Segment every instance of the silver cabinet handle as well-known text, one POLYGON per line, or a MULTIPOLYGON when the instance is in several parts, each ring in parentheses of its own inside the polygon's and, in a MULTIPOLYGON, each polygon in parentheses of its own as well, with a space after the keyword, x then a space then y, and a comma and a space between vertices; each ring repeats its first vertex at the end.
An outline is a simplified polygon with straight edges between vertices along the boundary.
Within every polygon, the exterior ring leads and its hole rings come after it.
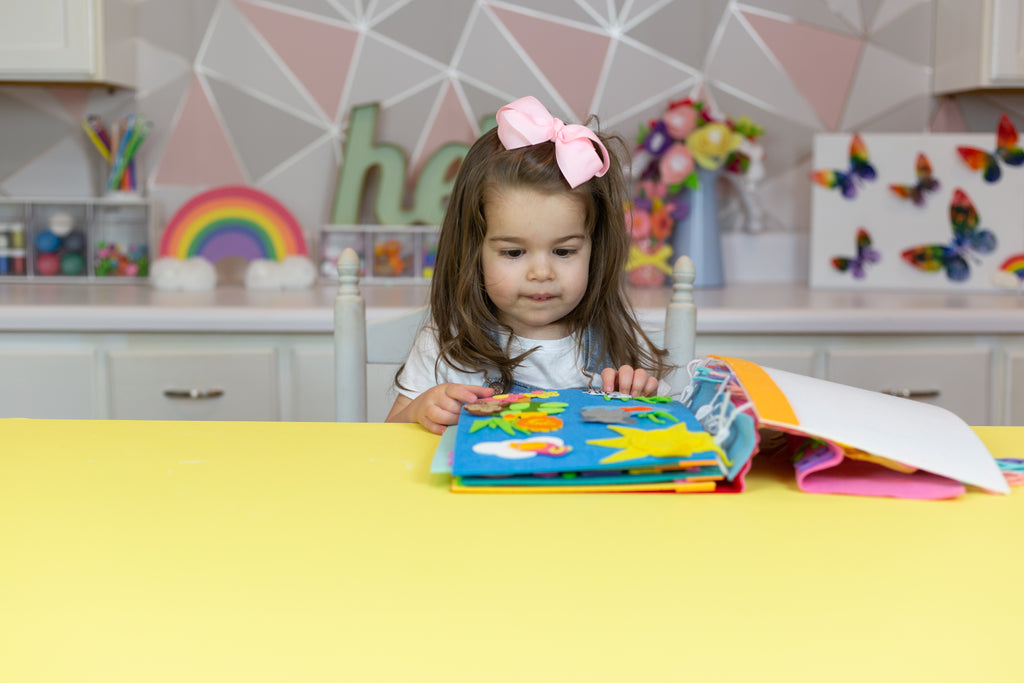
POLYGON ((922 390, 915 390, 907 388, 899 389, 887 389, 882 391, 882 393, 903 398, 916 399, 936 398, 940 396, 940 391, 936 389, 922 390))
POLYGON ((163 392, 164 396, 171 399, 194 400, 205 400, 218 398, 224 395, 224 391, 219 389, 200 390, 198 389, 168 389, 163 392))

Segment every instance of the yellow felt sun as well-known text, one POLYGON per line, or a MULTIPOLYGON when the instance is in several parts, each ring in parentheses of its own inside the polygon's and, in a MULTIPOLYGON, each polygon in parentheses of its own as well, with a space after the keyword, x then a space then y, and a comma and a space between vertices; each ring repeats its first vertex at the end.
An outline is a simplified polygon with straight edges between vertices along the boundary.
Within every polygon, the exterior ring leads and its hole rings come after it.
POLYGON ((622 436, 606 439, 588 440, 589 444, 623 449, 599 461, 604 464, 650 457, 664 458, 685 457, 695 453, 707 451, 715 451, 724 458, 725 455, 708 432, 690 432, 685 424, 680 423, 664 429, 648 430, 608 425, 608 427, 622 436))

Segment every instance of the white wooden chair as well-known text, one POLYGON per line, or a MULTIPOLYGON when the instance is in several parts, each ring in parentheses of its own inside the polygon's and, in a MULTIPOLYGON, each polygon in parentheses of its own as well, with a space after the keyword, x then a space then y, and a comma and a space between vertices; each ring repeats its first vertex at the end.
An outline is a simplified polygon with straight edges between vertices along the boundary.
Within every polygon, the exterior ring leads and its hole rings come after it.
MULTIPOLYGON (((345 249, 338 261, 339 282, 334 311, 335 374, 336 421, 350 422, 383 421, 394 399, 391 387, 394 372, 407 356, 416 333, 426 318, 426 307, 392 318, 367 323, 364 300, 358 288, 359 257, 353 249, 345 249)), ((670 362, 680 368, 667 381, 677 393, 688 381, 685 366, 694 357, 696 330, 696 309, 692 294, 695 271, 693 261, 685 254, 676 260, 673 273, 673 292, 666 310, 663 344, 669 352, 670 362)))

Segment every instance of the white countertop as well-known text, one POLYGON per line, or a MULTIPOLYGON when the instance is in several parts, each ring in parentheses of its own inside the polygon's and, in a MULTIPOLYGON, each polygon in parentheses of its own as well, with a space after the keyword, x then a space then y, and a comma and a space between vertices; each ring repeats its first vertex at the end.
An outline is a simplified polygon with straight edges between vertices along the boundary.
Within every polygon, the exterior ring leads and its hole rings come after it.
MULTIPOLYGON (((298 291, 253 291, 238 287, 224 287, 202 292, 176 292, 156 290, 147 285, 20 283, 0 283, 0 331, 330 333, 333 327, 333 303, 336 287, 330 283, 298 291)), ((699 334, 926 334, 1001 334, 1024 333, 1024 296, 1013 293, 961 294, 850 292, 817 291, 793 284, 741 284, 717 290, 696 290, 699 334)), ((428 293, 425 286, 395 285, 364 286, 368 320, 384 319, 424 305, 428 293)), ((653 329, 661 326, 670 291, 666 289, 636 290, 630 293, 642 324, 653 329)))

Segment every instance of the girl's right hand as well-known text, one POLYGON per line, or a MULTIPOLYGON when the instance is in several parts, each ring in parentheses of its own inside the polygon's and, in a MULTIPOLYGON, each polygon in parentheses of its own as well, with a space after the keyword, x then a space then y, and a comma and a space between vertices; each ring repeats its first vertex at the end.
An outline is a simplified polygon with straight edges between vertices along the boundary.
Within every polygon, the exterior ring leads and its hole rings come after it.
POLYGON ((486 398, 494 395, 494 388, 466 384, 444 383, 427 390, 414 399, 399 395, 386 419, 387 422, 411 422, 418 423, 431 432, 439 435, 443 433, 446 427, 457 423, 463 404, 475 402, 479 398, 486 398))
POLYGON ((659 380, 642 369, 624 365, 617 370, 613 368, 606 368, 601 372, 602 390, 606 392, 618 391, 635 397, 640 396, 656 396, 659 386, 659 380))

